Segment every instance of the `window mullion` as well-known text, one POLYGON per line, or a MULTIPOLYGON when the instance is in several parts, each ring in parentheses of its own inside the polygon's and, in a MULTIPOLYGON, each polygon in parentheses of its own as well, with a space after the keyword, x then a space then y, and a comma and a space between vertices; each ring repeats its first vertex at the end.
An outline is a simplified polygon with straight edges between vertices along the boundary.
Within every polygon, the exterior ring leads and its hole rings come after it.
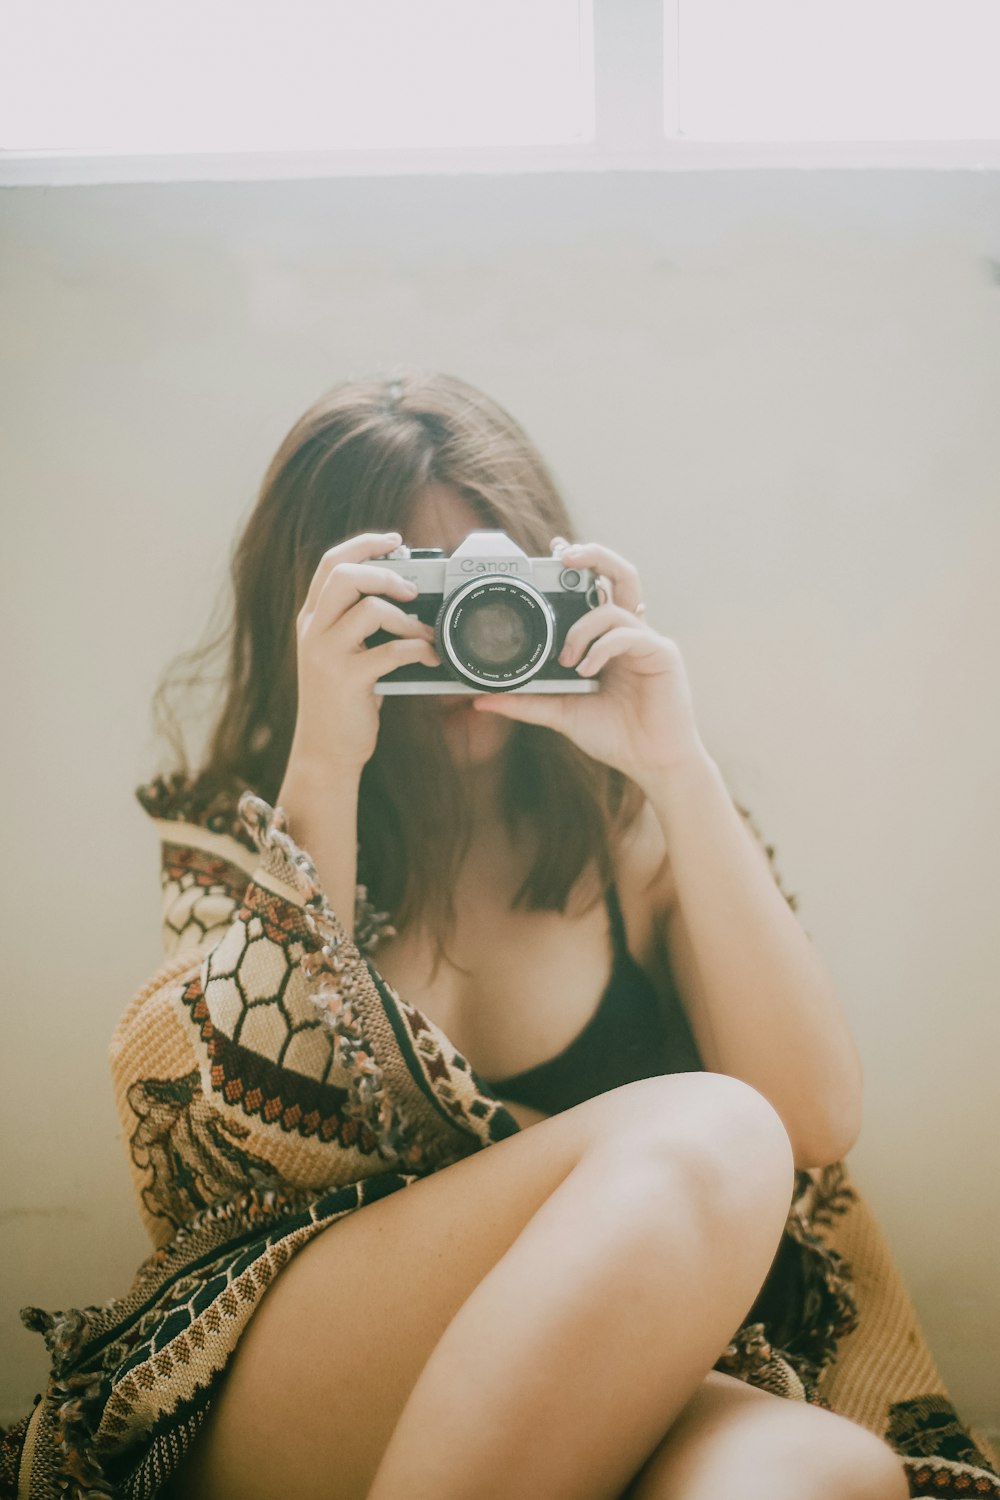
POLYGON ((593 0, 596 148, 614 158, 635 153, 663 152, 663 0, 593 0))

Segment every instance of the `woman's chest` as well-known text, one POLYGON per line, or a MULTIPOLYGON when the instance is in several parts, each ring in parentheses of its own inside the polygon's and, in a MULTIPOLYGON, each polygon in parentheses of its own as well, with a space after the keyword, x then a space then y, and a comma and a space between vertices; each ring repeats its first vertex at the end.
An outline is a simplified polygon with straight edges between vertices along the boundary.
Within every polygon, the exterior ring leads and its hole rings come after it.
MULTIPOLYGON (((411 929, 380 945, 374 958, 377 969, 400 993, 439 1026, 482 1078, 503 1080, 558 1056, 583 1031, 601 1003, 615 964, 625 959, 624 945, 657 982, 657 948, 653 915, 634 894, 618 889, 625 930, 617 952, 609 910, 603 898, 584 913, 512 910, 490 894, 489 888, 465 889, 457 899, 455 928, 435 972, 435 945, 427 933, 411 929)), ((541 1112, 522 1106, 511 1110, 523 1125, 545 1117, 541 1112)))

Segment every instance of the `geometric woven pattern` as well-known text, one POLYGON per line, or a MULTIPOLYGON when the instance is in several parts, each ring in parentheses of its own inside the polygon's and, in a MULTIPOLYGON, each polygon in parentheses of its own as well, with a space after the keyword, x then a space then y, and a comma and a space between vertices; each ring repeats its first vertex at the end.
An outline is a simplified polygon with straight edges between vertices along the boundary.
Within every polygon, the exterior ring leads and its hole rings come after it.
POLYGON ((224 857, 182 845, 164 845, 161 875, 164 949, 166 957, 200 946, 211 936, 225 932, 236 904, 246 883, 246 874, 224 857))
POLYGON ((256 900, 253 908, 241 906, 206 960, 204 986, 207 1009, 214 1032, 277 1065, 321 1082, 327 1081, 334 1058, 330 1035, 310 999, 312 987, 300 965, 306 946, 294 936, 301 919, 288 911, 287 904, 264 892, 256 900))

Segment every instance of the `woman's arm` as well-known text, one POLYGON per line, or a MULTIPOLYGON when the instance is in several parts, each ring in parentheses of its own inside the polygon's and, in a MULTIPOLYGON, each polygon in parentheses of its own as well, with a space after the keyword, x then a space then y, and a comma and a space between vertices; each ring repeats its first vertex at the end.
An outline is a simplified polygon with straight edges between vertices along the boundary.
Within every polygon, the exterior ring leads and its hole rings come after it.
POLYGON ((309 849, 331 906, 337 913, 347 936, 353 939, 357 861, 357 829, 359 777, 349 774, 327 774, 319 767, 311 768, 291 760, 275 802, 287 815, 289 833, 300 847, 309 849))
POLYGON ((668 957, 703 1058, 710 1069, 741 1078, 769 1099, 786 1124, 798 1167, 815 1166, 841 1158, 860 1130, 862 1083, 860 1059, 831 980, 773 878, 765 854, 748 830, 698 732, 685 665, 677 643, 653 630, 644 619, 640 580, 633 564, 600 543, 569 546, 554 537, 553 551, 570 566, 593 567, 611 586, 612 597, 572 624, 559 660, 585 678, 600 675, 600 692, 594 695, 488 695, 474 700, 475 708, 560 730, 588 754, 631 777, 650 801, 665 840, 674 895, 666 881, 654 898, 662 912, 668 957))
POLYGON ((672 898, 665 914, 664 931, 670 965, 706 1067, 749 1082, 774 1105, 789 1133, 797 1167, 819 1166, 842 1158, 859 1135, 862 1109, 862 1065, 849 1026, 829 974, 779 888, 765 854, 735 807, 715 760, 702 750, 645 781, 644 788, 665 837, 670 867, 672 898))
POLYGON ((391 601, 411 602, 417 592, 416 584, 374 562, 400 543, 400 533, 362 533, 327 550, 321 558, 296 621, 298 690, 295 727, 287 766, 277 801, 287 818, 291 837, 310 850, 322 884, 348 938, 352 937, 356 872, 358 798, 361 773, 374 752, 379 729, 380 701, 374 689, 379 677, 396 667, 417 662, 437 666, 431 627, 391 601), (381 628, 389 638, 373 648, 365 644, 381 628))

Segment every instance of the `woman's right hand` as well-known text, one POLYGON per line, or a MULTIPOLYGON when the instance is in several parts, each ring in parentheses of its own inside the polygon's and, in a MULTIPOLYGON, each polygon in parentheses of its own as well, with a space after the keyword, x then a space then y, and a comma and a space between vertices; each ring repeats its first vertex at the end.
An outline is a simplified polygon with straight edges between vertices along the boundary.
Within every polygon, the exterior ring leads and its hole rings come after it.
POLYGON ((319 562, 297 620, 298 707, 290 761, 310 769, 358 775, 373 753, 377 739, 382 698, 374 690, 374 683, 390 670, 412 663, 440 665, 433 644, 433 629, 391 601, 409 602, 417 597, 417 588, 389 568, 360 565, 366 560, 382 556, 400 544, 399 533, 368 533, 359 534, 327 550, 319 562), (364 640, 381 628, 399 638, 366 648, 364 640))

